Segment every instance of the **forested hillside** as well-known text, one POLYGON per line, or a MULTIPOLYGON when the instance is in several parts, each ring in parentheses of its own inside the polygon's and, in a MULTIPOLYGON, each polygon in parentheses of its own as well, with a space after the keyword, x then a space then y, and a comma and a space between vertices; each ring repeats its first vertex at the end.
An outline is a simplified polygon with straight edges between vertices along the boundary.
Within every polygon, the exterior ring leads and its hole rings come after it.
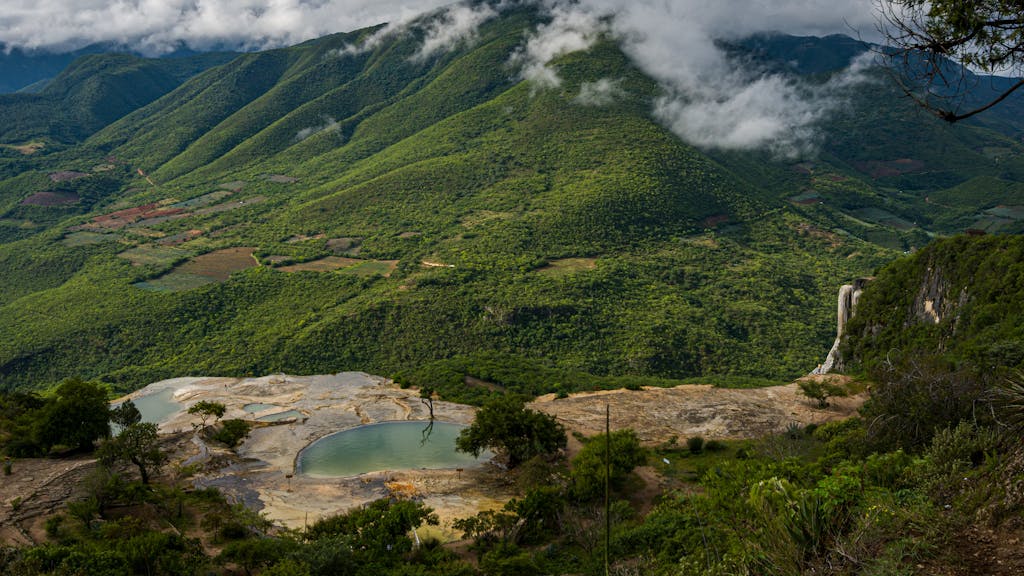
MULTIPOLYGON (((321 38, 293 47, 245 55, 202 73, 65 150, 27 152, 32 138, 60 138, 45 123, 8 137, 0 152, 0 323, 11 328, 0 344, 0 386, 43 386, 73 376, 103 379, 123 389, 185 373, 313 373, 355 369, 420 379, 439 374, 481 377, 495 362, 554 371, 578 388, 604 385, 603 375, 757 383, 803 375, 823 359, 834 331, 834 298, 839 284, 871 273, 900 252, 923 247, 933 236, 965 230, 1018 231, 1024 218, 1024 154, 1009 122, 1001 133, 975 125, 948 127, 901 100, 879 69, 841 95, 844 107, 821 125, 816 147, 799 157, 699 149, 686 144, 651 113, 662 88, 638 68, 611 37, 554 60, 561 85, 543 89, 520 76, 515 55, 547 16, 518 5, 483 23, 474 37, 426 53, 432 14, 396 31, 381 27, 321 38)), ((811 84, 825 82, 867 47, 846 38, 767 37, 737 48, 779 69, 805 58, 792 72, 811 84)), ((46 89, 50 94, 93 94, 128 111, 165 85, 133 81, 106 93, 73 67, 46 89)), ((534 376, 507 374, 508 385, 533 386, 534 376)), ((117 63, 150 79, 146 61, 117 63)), ((79 60, 79 68, 114 60, 79 60)))

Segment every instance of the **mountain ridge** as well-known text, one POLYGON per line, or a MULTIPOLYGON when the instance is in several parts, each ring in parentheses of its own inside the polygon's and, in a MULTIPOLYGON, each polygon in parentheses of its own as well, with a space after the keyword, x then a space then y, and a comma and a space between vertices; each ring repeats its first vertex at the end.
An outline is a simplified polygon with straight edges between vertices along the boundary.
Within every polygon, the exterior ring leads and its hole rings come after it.
MULTIPOLYGON (((19 327, 0 347, 0 386, 41 385, 74 375, 101 378, 123 389, 194 370, 227 374, 367 370, 419 379, 456 369, 477 378, 498 358, 525 374, 531 363, 583 388, 605 376, 663 379, 785 379, 807 373, 823 358, 834 332, 835 287, 940 234, 984 224, 994 230, 1020 230, 1018 214, 997 207, 1024 205, 1024 152, 1012 139, 980 126, 946 127, 904 103, 879 106, 896 92, 880 82, 850 88, 848 110, 822 123, 821 153, 813 157, 785 161, 769 153, 705 150, 688 145, 652 115, 660 89, 610 38, 555 60, 562 86, 542 91, 521 78, 509 59, 543 17, 521 7, 481 24, 475 40, 420 60, 423 23, 359 52, 351 48, 377 28, 330 36, 288 48, 242 56, 199 74, 71 147, 35 157, 0 159, 0 167, 15 173, 0 184, 0 324, 19 327), (611 101, 595 106, 580 101, 582 86, 615 79, 611 101), (25 205, 27 198, 46 191, 96 199, 64 206, 25 205), (85 174, 108 157, 112 168, 68 183, 55 182, 47 175, 73 169, 85 174), (953 188, 991 189, 991 182, 1006 182, 998 194, 953 195, 953 188), (57 324, 46 314, 61 309, 68 320, 57 324), (941 160, 952 149, 957 161, 941 160)), ((820 51, 833 41, 849 48, 849 39, 817 40, 820 51)))

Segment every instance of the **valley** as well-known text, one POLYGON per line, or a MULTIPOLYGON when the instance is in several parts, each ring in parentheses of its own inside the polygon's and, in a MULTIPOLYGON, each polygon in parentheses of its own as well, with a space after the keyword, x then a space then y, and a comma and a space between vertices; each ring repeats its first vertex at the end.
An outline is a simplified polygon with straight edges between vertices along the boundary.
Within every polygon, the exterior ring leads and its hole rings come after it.
MULTIPOLYGON (((2 42, 0 89, 0 128, 0 574, 39 575, 502 576, 545 574, 829 576, 1018 574, 1023 570, 1024 426, 1024 96, 1013 92, 979 115, 957 116, 1014 84, 962 54, 920 54, 948 44, 911 48, 901 64, 892 49, 848 36, 847 5, 821 2, 734 3, 469 0, 419 13, 400 2, 392 22, 373 21, 350 0, 293 3, 224 1, 169 8, 137 38, 78 47, 107 23, 94 21, 55 56, 2 42), (199 20, 220 5, 231 6, 231 31, 199 20), (894 80, 937 67, 920 93, 894 80), (921 107, 932 96, 963 108, 921 107), (367 27, 334 33, 341 20, 367 27)), ((937 1, 924 35, 989 23, 975 18, 940 20, 962 12, 1001 11, 993 37, 968 32, 967 51, 995 37, 1018 43, 1010 60, 1020 69, 1018 6, 937 1)), ((157 5, 117 6, 146 22, 157 5)), ((0 32, 32 15, 28 4, 0 32)))

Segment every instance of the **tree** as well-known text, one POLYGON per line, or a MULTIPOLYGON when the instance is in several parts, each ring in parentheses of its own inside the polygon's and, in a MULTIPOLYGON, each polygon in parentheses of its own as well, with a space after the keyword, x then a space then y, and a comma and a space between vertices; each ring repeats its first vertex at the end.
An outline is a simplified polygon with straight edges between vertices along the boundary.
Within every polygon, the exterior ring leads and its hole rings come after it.
POLYGON ((822 379, 799 380, 798 385, 803 394, 809 398, 818 401, 818 408, 828 408, 828 398, 833 397, 846 397, 849 393, 848 389, 841 384, 822 379))
POLYGON ((125 461, 133 464, 138 468, 143 484, 148 484, 151 473, 158 471, 167 458, 165 454, 159 449, 159 441, 156 424, 138 422, 125 428, 114 438, 108 441, 100 448, 100 461, 109 466, 119 461, 125 461))
POLYGON ((435 419, 434 412, 434 397, 437 391, 432 387, 422 387, 420 390, 420 397, 423 404, 428 407, 431 422, 435 419))
POLYGON ((125 429, 140 422, 142 417, 139 410, 131 400, 127 400, 110 410, 110 420, 120 428, 125 429))
POLYGON ((511 469, 537 455, 550 454, 565 448, 567 441, 564 429, 554 418, 546 414, 527 409, 523 398, 515 395, 504 395, 488 402, 479 410, 472 425, 461 431, 456 441, 456 449, 477 456, 487 448, 503 453, 508 459, 508 464, 511 469))
POLYGON ((890 47, 883 55, 901 67, 901 86, 906 94, 940 118, 952 123, 968 118, 995 106, 1024 85, 1024 8, 1019 0, 982 0, 971 2, 959 0, 876 0, 879 16, 879 28, 890 47), (1013 76, 1016 80, 993 85, 993 91, 978 98, 972 78, 971 69, 990 74, 1013 76))
POLYGON ((188 414, 199 415, 201 422, 201 428, 205 430, 207 421, 211 416, 218 420, 226 413, 226 406, 221 403, 203 400, 194 404, 187 409, 188 414))
POLYGON ((95 441, 100 438, 109 436, 109 409, 106 390, 98 384, 77 379, 64 381, 56 390, 54 395, 40 411, 39 419, 36 423, 35 433, 38 443, 46 449, 60 445, 85 450, 91 450, 95 441))

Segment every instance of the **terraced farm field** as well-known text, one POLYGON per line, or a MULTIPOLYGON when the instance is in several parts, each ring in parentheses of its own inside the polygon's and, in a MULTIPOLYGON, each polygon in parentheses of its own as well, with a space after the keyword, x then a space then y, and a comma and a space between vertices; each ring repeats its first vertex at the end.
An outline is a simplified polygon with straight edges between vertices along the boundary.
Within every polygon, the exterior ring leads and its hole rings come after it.
MULTIPOLYGON (((255 247, 235 247, 216 251, 198 256, 176 267, 171 271, 157 278, 134 284, 139 288, 156 291, 182 291, 208 284, 226 281, 232 273, 254 267, 258 265, 253 256, 255 247)), ((178 250, 169 247, 168 250, 178 250)))

